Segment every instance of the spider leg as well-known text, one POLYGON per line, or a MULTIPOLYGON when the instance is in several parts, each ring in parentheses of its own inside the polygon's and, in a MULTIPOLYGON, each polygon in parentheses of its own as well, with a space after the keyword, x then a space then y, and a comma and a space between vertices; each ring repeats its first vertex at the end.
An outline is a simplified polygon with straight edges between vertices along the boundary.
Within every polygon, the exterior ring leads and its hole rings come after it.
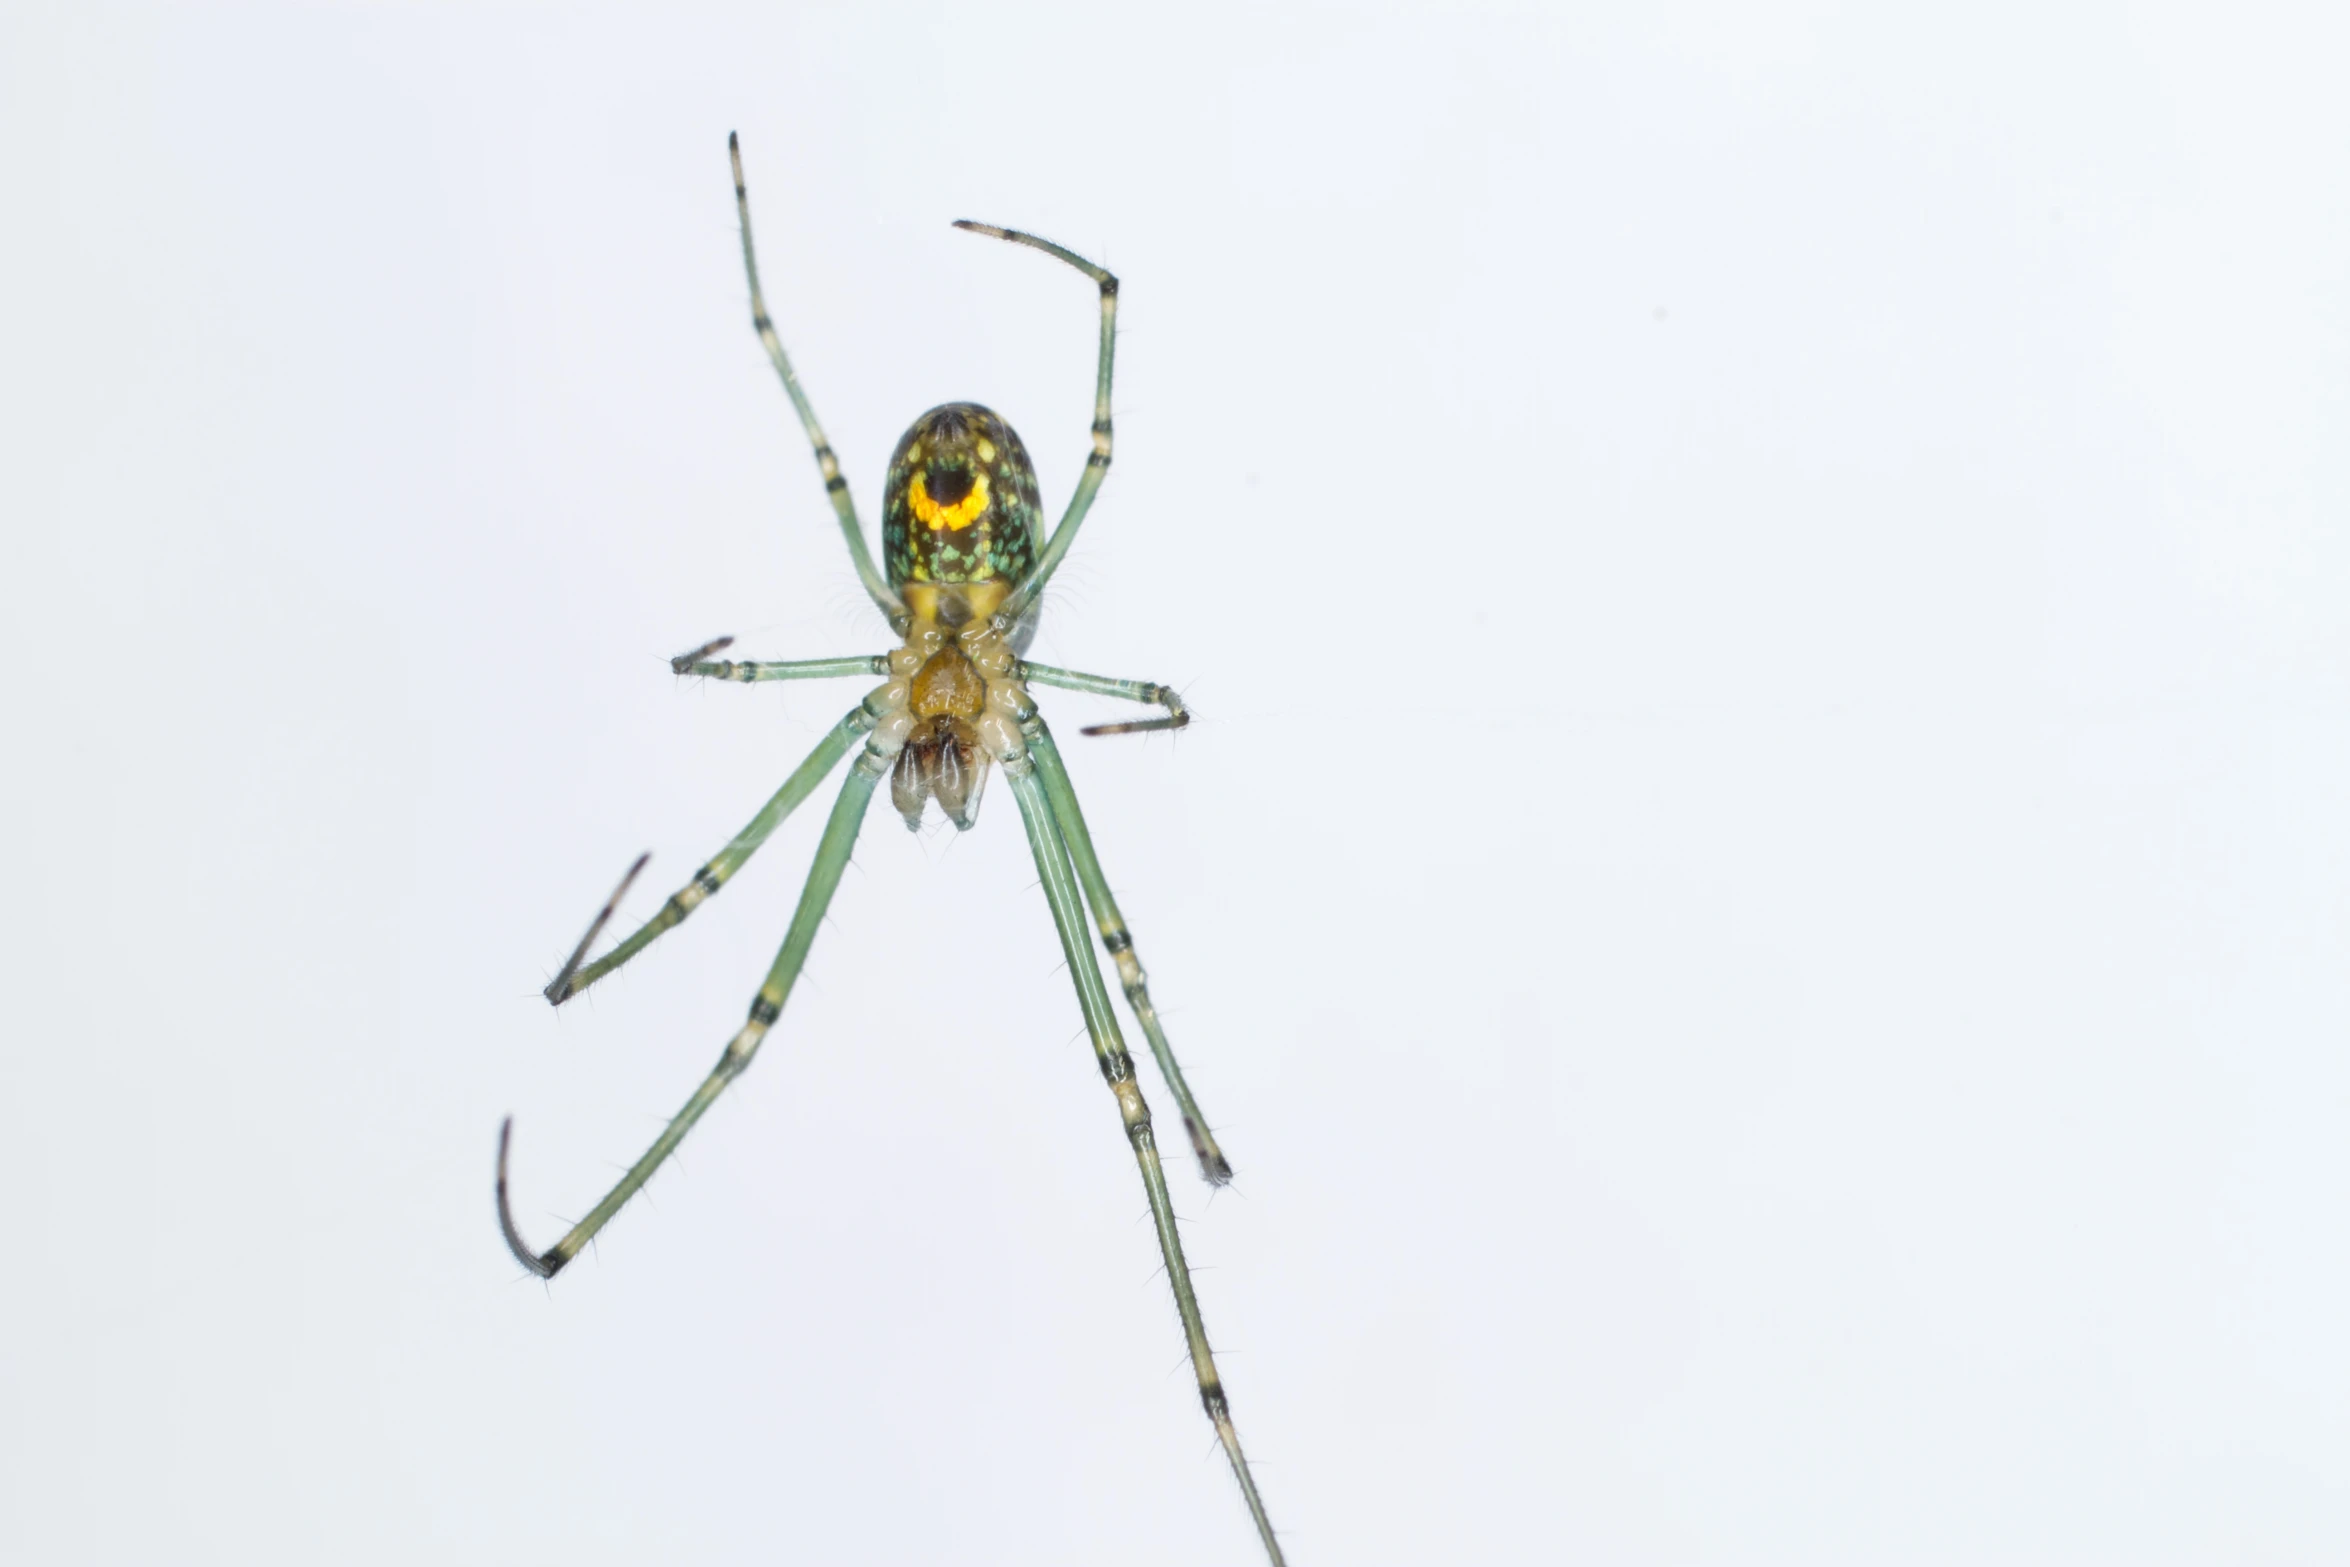
POLYGON ((1023 661, 1019 672, 1025 680, 1052 687, 1112 697, 1138 703, 1165 707, 1166 717, 1092 725, 1079 731, 1086 736, 1095 736, 1177 730, 1187 726, 1191 718, 1179 695, 1170 687, 1149 682, 1118 680, 1023 661))
POLYGON ((711 655, 732 646, 735 639, 732 635, 724 635, 709 640, 686 653, 675 656, 670 661, 673 672, 681 675, 711 655))
POLYGON ((1214 1186, 1229 1183, 1233 1172, 1191 1094, 1148 992, 1145 972, 1099 863, 1086 824, 1055 741, 1039 715, 1021 725, 1037 773, 1093 914, 1103 947, 1115 962, 1126 998, 1143 1031, 1166 1083, 1173 1093, 1204 1178, 1214 1186))
POLYGON ((997 753, 1022 811, 1027 836, 1103 1076, 1117 1100, 1123 1124, 1140 1169, 1166 1269, 1183 1325, 1202 1401, 1234 1473, 1273 1567, 1283 1567, 1284 1559, 1240 1445, 1207 1338, 1153 1134, 1151 1120, 1085 932, 1083 914, 1069 856, 1045 788, 1025 748, 1015 743, 997 753))
POLYGON ((967 220, 956 220, 955 227, 1037 249, 1079 270, 1095 282, 1099 289, 1100 327, 1094 419, 1091 428, 1092 448, 1077 486, 1059 524, 1026 579, 1018 585, 997 612, 997 624, 1008 628, 1016 623, 1031 604, 1069 550, 1111 464, 1113 443, 1111 398, 1118 278, 1060 245, 1031 234, 967 220))
POLYGON ((652 853, 645 851, 633 862, 595 917, 557 976, 544 993, 551 995, 557 986, 566 986, 606 926, 613 917, 636 879, 649 862, 652 853))
POLYGON ((869 594, 893 627, 901 629, 908 611, 875 566, 839 464, 784 349, 765 306, 756 263, 744 176, 737 137, 730 131, 729 151, 739 215, 743 255, 751 296, 753 324, 787 391, 814 451, 829 499, 837 515, 857 573, 869 594))
POLYGON ((594 1208, 545 1253, 533 1253, 522 1239, 512 1217, 508 1193, 507 1165, 512 1125, 510 1116, 501 1128, 495 1189, 501 1230, 515 1257, 536 1275, 552 1278, 595 1236, 671 1154, 722 1091, 747 1068, 787 1000, 847 864, 866 809, 879 779, 887 773, 891 759, 870 744, 846 779, 827 824, 784 942, 749 1010, 748 1020, 729 1042, 715 1067, 648 1149, 594 1208))
POLYGON ((698 653, 717 650, 709 647, 670 661, 674 673, 744 683, 814 679, 888 674, 888 655, 790 661, 710 661, 699 658, 698 653))
POLYGON ((716 893, 815 788, 863 734, 874 728, 876 718, 862 703, 842 718, 741 831, 640 927, 606 955, 583 966, 582 960, 643 862, 641 858, 605 906, 570 959, 543 991, 551 1004, 560 1005, 630 960, 661 934, 684 920, 698 905, 716 893))

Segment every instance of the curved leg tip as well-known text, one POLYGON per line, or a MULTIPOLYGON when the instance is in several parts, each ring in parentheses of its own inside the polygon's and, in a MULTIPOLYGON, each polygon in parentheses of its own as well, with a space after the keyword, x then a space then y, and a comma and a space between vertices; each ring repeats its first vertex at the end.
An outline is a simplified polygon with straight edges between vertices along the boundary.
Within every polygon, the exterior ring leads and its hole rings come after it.
POLYGON ((510 1115, 502 1122, 498 1148, 495 1189, 501 1232, 513 1255, 526 1268, 540 1278, 551 1278, 566 1261, 552 1252, 542 1256, 532 1253, 522 1240, 511 1213, 508 1191, 508 1163, 513 1119, 510 1115))

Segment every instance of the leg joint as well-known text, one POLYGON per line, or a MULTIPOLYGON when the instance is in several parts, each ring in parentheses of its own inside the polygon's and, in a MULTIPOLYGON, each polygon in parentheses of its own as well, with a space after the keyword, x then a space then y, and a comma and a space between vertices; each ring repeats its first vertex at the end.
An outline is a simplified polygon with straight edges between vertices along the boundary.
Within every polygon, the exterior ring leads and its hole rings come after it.
MULTIPOLYGON (((715 1070, 729 1079, 745 1070, 762 1042, 769 1025, 755 1016, 729 1041, 715 1070)), ((754 1015, 760 1006, 767 1004, 764 997, 754 1005, 754 1015)))
POLYGON ((1140 1149, 1148 1145, 1152 1128, 1149 1109, 1138 1087, 1133 1081, 1130 1069, 1127 1077, 1112 1084, 1129 1138, 1140 1149))

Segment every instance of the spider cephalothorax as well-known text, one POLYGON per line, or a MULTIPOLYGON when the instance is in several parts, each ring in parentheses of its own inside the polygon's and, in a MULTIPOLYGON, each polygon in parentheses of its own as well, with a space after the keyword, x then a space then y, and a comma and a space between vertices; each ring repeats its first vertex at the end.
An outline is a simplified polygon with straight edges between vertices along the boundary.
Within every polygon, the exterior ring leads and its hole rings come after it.
MULTIPOLYGON (((958 830, 972 827, 991 760, 1013 745, 1018 723, 1032 710, 1007 641, 984 612, 950 635, 937 619, 924 615, 910 625, 904 646, 889 655, 891 679, 873 698, 882 706, 881 727, 901 730, 905 738, 891 771, 891 800, 912 831, 920 828, 927 801, 934 798, 958 830)), ((963 607, 965 590, 947 588, 936 595, 950 607, 963 607)))

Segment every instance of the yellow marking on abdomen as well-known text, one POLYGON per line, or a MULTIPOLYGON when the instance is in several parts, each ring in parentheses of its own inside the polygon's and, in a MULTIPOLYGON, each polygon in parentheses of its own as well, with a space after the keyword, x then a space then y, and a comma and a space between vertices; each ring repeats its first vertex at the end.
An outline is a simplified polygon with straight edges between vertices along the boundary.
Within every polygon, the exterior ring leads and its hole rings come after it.
POLYGON ((916 519, 935 531, 942 530, 959 531, 969 526, 987 508, 990 498, 989 482, 984 472, 975 473, 973 487, 963 499, 951 506, 941 507, 928 496, 925 473, 916 472, 908 492, 909 505, 916 519))

